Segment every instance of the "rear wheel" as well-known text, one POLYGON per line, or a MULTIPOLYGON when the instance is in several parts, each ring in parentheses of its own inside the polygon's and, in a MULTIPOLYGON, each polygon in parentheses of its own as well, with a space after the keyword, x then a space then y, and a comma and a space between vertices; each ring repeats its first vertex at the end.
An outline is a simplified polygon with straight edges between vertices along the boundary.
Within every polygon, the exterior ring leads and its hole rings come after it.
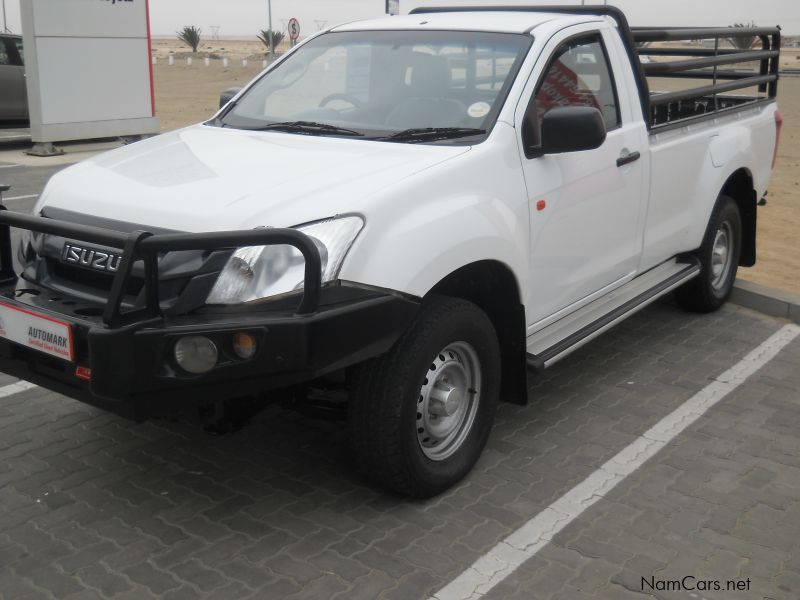
POLYGON ((447 489, 466 475, 477 460, 488 438, 497 404, 500 379, 499 345, 492 323, 479 307, 467 301, 444 297, 433 297, 425 303, 409 329, 388 353, 360 366, 355 375, 349 408, 349 421, 355 457, 362 471, 371 479, 402 494, 421 498, 433 496, 447 489))
POLYGON ((721 307, 730 295, 736 278, 741 250, 742 229, 740 212, 734 199, 721 195, 711 217, 702 245, 694 254, 699 260, 701 265, 701 274, 677 290, 676 297, 680 304, 690 310, 701 312, 712 312, 721 307))

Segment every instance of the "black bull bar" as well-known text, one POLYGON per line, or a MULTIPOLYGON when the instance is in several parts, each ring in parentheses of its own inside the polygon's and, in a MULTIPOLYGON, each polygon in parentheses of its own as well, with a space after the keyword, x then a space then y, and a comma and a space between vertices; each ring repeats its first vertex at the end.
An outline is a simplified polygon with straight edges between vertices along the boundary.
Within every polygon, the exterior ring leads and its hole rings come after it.
POLYGON ((121 250, 122 254, 102 316, 105 325, 114 328, 160 316, 158 259, 160 254, 178 251, 207 251, 233 249, 252 246, 290 245, 300 251, 305 261, 305 277, 302 297, 296 312, 299 316, 315 313, 319 307, 321 284, 321 260, 318 248, 309 236, 293 229, 265 228, 237 231, 155 234, 145 231, 122 232, 12 212, 0 203, 0 285, 16 284, 17 276, 14 269, 10 227, 96 244, 121 250), (123 297, 134 265, 138 260, 144 263, 144 285, 145 303, 143 308, 122 312, 123 297))

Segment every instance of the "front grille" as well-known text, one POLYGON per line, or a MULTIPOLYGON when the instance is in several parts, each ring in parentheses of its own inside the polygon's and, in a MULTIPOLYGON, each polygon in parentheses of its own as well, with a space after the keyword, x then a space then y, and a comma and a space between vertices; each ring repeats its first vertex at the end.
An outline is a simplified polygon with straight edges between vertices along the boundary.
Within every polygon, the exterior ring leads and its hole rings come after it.
MULTIPOLYGON (((105 303, 111 293, 116 273, 94 270, 61 261, 65 245, 74 243, 78 246, 119 254, 119 249, 106 248, 92 244, 85 244, 53 234, 32 234, 20 254, 23 278, 68 299, 99 306, 105 303)), ((167 315, 173 310, 185 312, 197 309, 203 305, 216 277, 230 257, 231 250, 224 249, 211 251, 197 250, 167 252, 158 256, 158 295, 161 308, 167 315)), ((122 306, 129 310, 143 307, 146 303, 145 268, 142 260, 138 260, 132 267, 130 275, 126 279, 126 287, 123 291, 122 306)))
MULTIPOLYGON (((114 275, 101 272, 96 272, 64 264, 57 260, 48 257, 47 262, 48 270, 55 282, 69 288, 70 283, 88 287, 105 294, 110 292, 113 283, 114 275)), ((134 297, 138 296, 144 286, 144 280, 140 278, 130 277, 124 294, 134 297)))

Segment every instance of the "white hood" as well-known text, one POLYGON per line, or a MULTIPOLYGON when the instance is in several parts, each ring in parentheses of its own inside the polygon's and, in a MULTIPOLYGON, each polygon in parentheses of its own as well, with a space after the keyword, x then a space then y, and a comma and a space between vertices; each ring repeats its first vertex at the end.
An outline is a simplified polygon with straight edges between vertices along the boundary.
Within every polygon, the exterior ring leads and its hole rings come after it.
POLYGON ((344 213, 368 213, 372 204, 380 199, 380 192, 394 184, 434 165, 468 151, 469 147, 457 147, 378 142, 337 137, 310 136, 273 132, 253 132, 199 125, 166 134, 104 154, 64 170, 51 179, 38 208, 54 207, 93 216, 149 227, 191 232, 246 229, 262 226, 287 227, 344 213))

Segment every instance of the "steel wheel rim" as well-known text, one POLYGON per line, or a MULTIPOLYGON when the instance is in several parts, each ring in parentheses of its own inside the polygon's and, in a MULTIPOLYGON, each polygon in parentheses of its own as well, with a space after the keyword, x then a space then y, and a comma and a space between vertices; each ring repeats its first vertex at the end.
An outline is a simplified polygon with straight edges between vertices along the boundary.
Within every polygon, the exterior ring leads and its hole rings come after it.
POLYGON ((416 430, 418 443, 424 455, 429 459, 435 461, 444 461, 460 449, 469 435, 480 403, 481 369, 477 353, 471 345, 465 342, 456 342, 448 345, 433 358, 417 398, 416 430))
POLYGON ((711 262, 711 274, 712 278, 711 285, 715 290, 719 290, 724 287, 732 267, 733 251, 732 252, 733 238, 733 234, 730 222, 726 221, 721 224, 716 233, 714 242, 712 247, 711 262))

